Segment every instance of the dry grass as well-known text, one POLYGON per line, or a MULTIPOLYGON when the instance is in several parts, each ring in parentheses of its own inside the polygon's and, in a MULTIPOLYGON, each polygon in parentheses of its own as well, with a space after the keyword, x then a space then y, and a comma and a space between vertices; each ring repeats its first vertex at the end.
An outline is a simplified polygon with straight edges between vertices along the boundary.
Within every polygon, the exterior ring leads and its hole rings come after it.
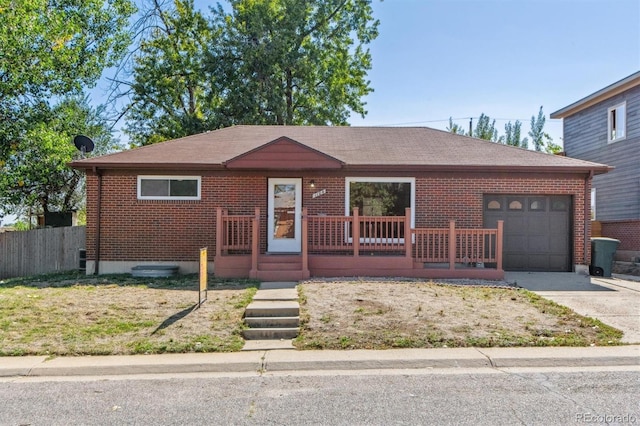
MULTIPOLYGON (((135 279, 128 276, 101 276, 96 278, 70 274, 51 275, 0 281, 0 355, 86 355, 236 351, 241 349, 244 342, 241 336, 244 309, 256 292, 257 282, 220 281, 210 278, 208 300, 200 309, 194 309, 198 296, 196 275, 172 279, 135 279)), ((524 290, 442 285, 418 281, 358 280, 354 281, 307 281, 299 286, 302 315, 302 332, 294 344, 301 349, 338 349, 410 347, 517 346, 578 346, 620 344, 621 332, 590 318, 583 317, 566 308, 524 290)))
POLYGON ((231 351, 240 350, 244 343, 240 333, 244 308, 248 304, 256 290, 256 282, 216 282, 210 279, 208 299, 200 308, 195 309, 198 299, 197 276, 190 276, 173 279, 135 279, 128 276, 104 276, 93 278, 71 274, 53 275, 0 281, 0 355, 80 355, 231 351))
POLYGON ((309 281, 299 286, 302 302, 302 331, 295 343, 299 349, 375 349, 401 347, 530 346, 579 346, 620 344, 621 332, 590 318, 582 317, 569 309, 522 289, 496 288, 473 286, 456 286, 414 281, 407 282, 371 281, 309 281))

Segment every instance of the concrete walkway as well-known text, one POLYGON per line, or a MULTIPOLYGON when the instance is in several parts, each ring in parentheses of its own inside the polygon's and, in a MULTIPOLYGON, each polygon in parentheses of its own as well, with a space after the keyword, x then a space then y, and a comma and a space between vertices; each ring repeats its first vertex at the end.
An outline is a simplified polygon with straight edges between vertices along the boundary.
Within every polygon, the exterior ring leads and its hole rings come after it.
POLYGON ((568 307, 579 314, 589 317, 595 318, 624 332, 622 341, 626 343, 640 343, 640 282, 633 280, 639 277, 630 277, 614 274, 613 278, 594 277, 573 273, 505 272, 505 279, 557 303, 568 307))
POLYGON ((153 355, 62 357, 50 359, 44 356, 8 357, 0 358, 0 377, 22 377, 99 376, 146 374, 219 373, 254 373, 298 371, 343 370, 477 368, 616 366, 636 368, 640 371, 640 345, 630 346, 574 348, 553 347, 543 348, 498 348, 410 349, 336 351, 298 351, 282 350, 204 354, 175 354, 153 355))

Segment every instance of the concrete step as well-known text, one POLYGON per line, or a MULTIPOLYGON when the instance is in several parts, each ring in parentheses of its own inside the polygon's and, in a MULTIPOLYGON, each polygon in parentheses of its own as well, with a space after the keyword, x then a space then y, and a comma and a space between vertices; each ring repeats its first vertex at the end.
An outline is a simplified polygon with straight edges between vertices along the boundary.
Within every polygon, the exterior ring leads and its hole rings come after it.
POLYGON ((299 281, 304 280, 309 278, 309 273, 304 273, 300 270, 262 270, 258 269, 257 274, 257 279, 264 281, 299 281))
POLYGON ((298 301, 298 294, 296 288, 291 288, 289 289, 261 289, 257 291, 252 301, 298 301))
POLYGON ((299 316, 299 304, 295 301, 256 301, 250 303, 245 310, 245 317, 295 317, 299 316))
POLYGON ((294 350, 295 348, 291 339, 275 339, 273 340, 246 340, 244 345, 241 351, 255 351, 278 350, 294 350))
POLYGON ((251 328, 286 328, 299 327, 299 316, 292 316, 290 317, 245 317, 245 323, 251 328))
POLYGON ((282 328, 252 328, 243 330, 243 335, 244 339, 249 340, 263 340, 286 339, 291 339, 296 337, 299 332, 299 328, 295 327, 284 327, 282 328))
POLYGON ((260 289, 266 289, 264 290, 273 289, 283 289, 288 288, 295 289, 298 283, 297 281, 277 281, 273 282, 262 282, 260 285, 260 289))

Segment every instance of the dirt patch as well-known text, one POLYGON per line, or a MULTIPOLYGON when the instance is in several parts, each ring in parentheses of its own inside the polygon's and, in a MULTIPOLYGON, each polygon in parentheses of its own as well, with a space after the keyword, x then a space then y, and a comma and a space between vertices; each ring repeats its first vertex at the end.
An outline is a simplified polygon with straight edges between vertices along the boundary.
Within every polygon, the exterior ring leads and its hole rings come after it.
POLYGON ((583 317, 566 308, 521 289, 488 287, 473 285, 454 285, 415 281, 308 281, 298 286, 302 297, 302 332, 295 345, 302 349, 322 348, 333 349, 374 349, 398 347, 524 346, 569 345, 573 346, 619 344, 620 332, 592 319, 583 317))
POLYGON ((196 309, 198 298, 196 279, 192 277, 176 281, 162 280, 151 282, 132 280, 110 282, 108 278, 73 280, 41 280, 19 283, 0 283, 0 355, 16 355, 49 354, 53 355, 116 354, 235 351, 242 348, 243 340, 240 335, 244 308, 255 291, 255 286, 231 284, 215 285, 208 293, 208 299, 201 307, 196 309))

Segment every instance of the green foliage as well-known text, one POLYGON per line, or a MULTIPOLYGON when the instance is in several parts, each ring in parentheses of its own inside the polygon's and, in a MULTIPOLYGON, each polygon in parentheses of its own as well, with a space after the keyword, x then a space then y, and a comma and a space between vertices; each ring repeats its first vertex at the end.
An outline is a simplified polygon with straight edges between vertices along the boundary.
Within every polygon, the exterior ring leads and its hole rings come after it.
MULTIPOLYGON (((472 137, 529 149, 529 139, 521 136, 521 123, 518 119, 513 124, 510 120, 505 126, 505 134, 498 137, 498 132, 495 126, 495 119, 491 121, 490 117, 482 113, 477 121, 476 126, 472 133, 472 137)), ((533 144, 533 149, 551 154, 556 154, 562 151, 562 147, 553 143, 553 139, 544 130, 546 119, 541 105, 537 116, 531 116, 531 128, 528 134, 533 144)), ((452 121, 453 120, 450 116, 449 125, 446 130, 451 133, 464 135, 467 134, 462 127, 452 121)))
POLYGON ((505 135, 499 138, 499 142, 502 143, 513 146, 525 148, 528 148, 528 138, 521 139, 521 122, 517 119, 513 125, 510 121, 505 125, 505 135))
POLYGON ((176 0, 170 10, 156 4, 154 13, 160 18, 158 28, 141 46, 135 61, 134 80, 131 86, 133 97, 127 115, 127 130, 134 144, 146 144, 236 124, 344 125, 352 112, 365 116, 363 97, 372 91, 365 74, 371 67, 371 55, 366 47, 377 35, 378 22, 373 20, 371 0, 230 0, 230 13, 219 6, 211 11, 207 21, 200 12, 194 11, 192 0, 176 0))
POLYGON ((13 1, 1 0, 0 5, 0 84, 0 160, 5 161, 12 146, 18 143, 26 120, 44 99, 80 92, 83 87, 93 85, 105 67, 115 64, 129 45, 129 39, 126 27, 129 18, 135 10, 130 0, 89 0, 85 1, 69 0, 48 1, 44 0, 23 0, 13 1))
POLYGON ((141 43, 134 65, 134 79, 131 85, 132 99, 127 115, 127 132, 130 136, 133 145, 143 145, 202 132, 219 127, 219 121, 216 111, 220 103, 215 75, 205 68, 205 62, 210 48, 215 48, 219 29, 212 28, 202 14, 194 9, 193 0, 175 0, 173 9, 165 10, 156 2, 153 11, 158 17, 158 22, 151 37, 141 43))
POLYGON ((451 116, 449 119, 449 126, 445 129, 449 132, 455 134, 466 135, 464 128, 456 123, 453 123, 453 120, 451 116))
POLYGON ((108 152, 118 146, 97 111, 89 107, 86 100, 75 97, 64 100, 54 107, 43 103, 30 110, 30 115, 26 117, 18 139, 10 145, 6 159, 0 161, 0 209, 4 212, 19 212, 31 208, 40 213, 51 211, 66 211, 79 208, 83 202, 84 179, 81 172, 71 169, 67 164, 79 155, 72 142, 75 135, 80 134, 90 135, 96 145, 95 153, 100 154, 108 152))
POLYGON ((490 117, 482 113, 479 118, 475 128, 473 131, 473 137, 477 138, 491 141, 496 142, 498 141, 498 133, 495 127, 495 119, 491 121, 490 117))
POLYGON ((559 146, 552 143, 552 138, 544 131, 544 127, 546 119, 543 111, 543 107, 541 106, 538 113, 537 117, 531 116, 531 130, 529 131, 529 135, 532 140, 535 151, 542 151, 545 146, 549 146, 552 154, 556 148, 559 148, 559 146))

